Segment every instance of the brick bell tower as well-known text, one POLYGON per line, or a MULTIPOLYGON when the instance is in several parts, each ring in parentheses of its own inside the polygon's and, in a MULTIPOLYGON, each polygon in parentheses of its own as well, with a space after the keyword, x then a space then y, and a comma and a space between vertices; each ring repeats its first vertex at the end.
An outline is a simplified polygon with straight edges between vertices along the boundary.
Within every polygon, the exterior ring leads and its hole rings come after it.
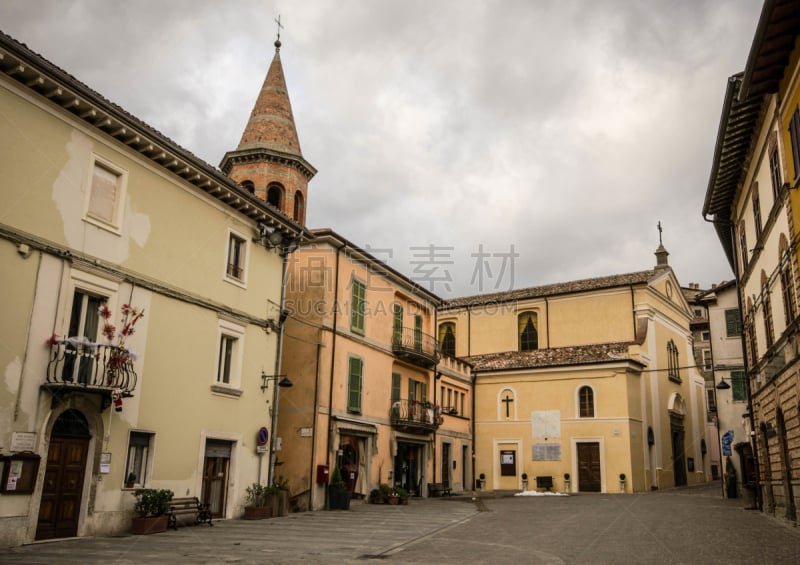
POLYGON ((237 149, 226 153, 220 164, 221 170, 234 181, 299 223, 305 226, 308 182, 318 171, 302 156, 280 57, 281 43, 279 37, 275 42, 275 54, 237 149))

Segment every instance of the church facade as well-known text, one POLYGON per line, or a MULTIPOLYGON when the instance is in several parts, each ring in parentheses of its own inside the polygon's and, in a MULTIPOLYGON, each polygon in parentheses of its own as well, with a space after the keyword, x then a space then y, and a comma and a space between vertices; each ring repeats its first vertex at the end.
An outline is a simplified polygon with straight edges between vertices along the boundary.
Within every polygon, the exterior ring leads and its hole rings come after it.
POLYGON ((689 310, 662 246, 659 250, 659 265, 653 270, 450 300, 439 310, 439 342, 472 365, 474 380, 475 472, 480 487, 488 490, 551 489, 569 492, 637 492, 706 482, 710 477, 705 447, 705 397, 703 380, 694 367, 689 310))

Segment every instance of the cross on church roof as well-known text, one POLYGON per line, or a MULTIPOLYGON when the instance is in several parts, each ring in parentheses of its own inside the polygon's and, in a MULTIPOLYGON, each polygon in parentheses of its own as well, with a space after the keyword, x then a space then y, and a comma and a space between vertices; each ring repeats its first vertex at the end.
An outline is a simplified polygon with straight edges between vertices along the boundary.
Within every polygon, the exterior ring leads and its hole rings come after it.
POLYGON ((659 245, 663 245, 662 240, 662 228, 661 223, 659 220, 657 226, 659 233, 659 245))
POLYGON ((280 45, 280 30, 284 27, 281 23, 281 15, 279 14, 277 18, 278 19, 273 20, 277 23, 278 28, 277 31, 277 38, 276 43, 280 45))

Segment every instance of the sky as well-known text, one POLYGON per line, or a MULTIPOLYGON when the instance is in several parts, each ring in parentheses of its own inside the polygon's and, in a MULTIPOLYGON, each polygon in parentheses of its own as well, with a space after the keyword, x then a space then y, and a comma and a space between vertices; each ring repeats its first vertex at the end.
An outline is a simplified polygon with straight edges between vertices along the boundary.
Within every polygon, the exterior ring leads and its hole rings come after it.
POLYGON ((0 29, 215 167, 227 151, 236 148, 274 53, 278 15, 281 22, 281 56, 303 156, 319 171, 308 186, 307 227, 332 229, 444 299, 651 269, 660 235, 680 284, 699 283, 703 289, 733 277, 713 228, 701 215, 728 76, 743 71, 762 4, 760 0, 233 0, 0 0, 0 29))

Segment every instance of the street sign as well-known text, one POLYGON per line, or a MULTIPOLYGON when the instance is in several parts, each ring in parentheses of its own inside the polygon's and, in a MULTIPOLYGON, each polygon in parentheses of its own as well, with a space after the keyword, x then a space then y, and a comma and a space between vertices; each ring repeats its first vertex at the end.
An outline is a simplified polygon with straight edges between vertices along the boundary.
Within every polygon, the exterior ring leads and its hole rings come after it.
POLYGON ((268 442, 269 433, 266 427, 261 427, 257 434, 257 446, 266 446, 268 442))

